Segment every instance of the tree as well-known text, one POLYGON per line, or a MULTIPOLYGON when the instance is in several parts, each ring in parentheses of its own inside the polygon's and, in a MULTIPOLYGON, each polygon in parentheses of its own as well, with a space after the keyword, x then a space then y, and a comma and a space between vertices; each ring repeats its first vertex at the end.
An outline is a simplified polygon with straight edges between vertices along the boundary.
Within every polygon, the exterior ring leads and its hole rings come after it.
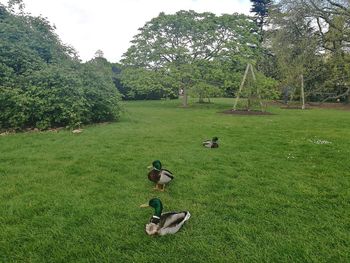
POLYGON ((84 117, 84 121, 89 123, 90 122, 94 123, 108 121, 114 121, 118 119, 121 111, 119 102, 121 97, 114 84, 113 80, 114 74, 112 70, 112 64, 102 57, 97 57, 81 65, 81 68, 80 72, 83 86, 84 96, 86 101, 87 111, 84 117))
POLYGON ((179 84, 175 78, 174 80, 174 74, 170 74, 164 69, 153 70, 140 67, 138 68, 132 68, 128 67, 123 69, 120 75, 120 78, 122 85, 119 85, 119 88, 124 88, 123 94, 126 99, 149 99, 172 98, 177 98, 179 84))
MULTIPOLYGON (((103 66, 82 65, 74 49, 62 43, 54 31, 54 27, 45 19, 41 17, 36 17, 26 14, 22 9, 20 13, 15 13, 15 8, 10 8, 0 4, 0 129, 14 129, 35 128, 46 129, 52 127, 65 126, 74 127, 82 124, 117 119, 120 111, 119 104, 119 93, 115 88, 111 77, 112 67, 107 70, 103 66)), ((22 3, 18 0, 15 0, 11 2, 22 3)), ((95 58, 100 60, 105 58, 95 58)))
POLYGON ((104 58, 104 52, 102 50, 98 49, 95 53, 95 56, 93 57, 98 58, 104 58))
POLYGON ((333 30, 338 31, 338 36, 339 40, 343 40, 344 47, 350 47, 350 2, 347 0, 298 0, 294 1, 290 0, 279 0, 279 6, 286 12, 293 10, 297 10, 301 11, 308 20, 313 21, 314 27, 318 30, 321 42, 322 42, 323 48, 328 49, 328 47, 323 45, 325 41, 327 43, 326 32, 333 29, 333 30), (339 23, 339 20, 343 20, 343 22, 339 23))
POLYGON ((162 13, 157 17, 148 22, 140 29, 140 33, 133 38, 132 45, 124 55, 122 62, 129 70, 134 70, 139 71, 141 67, 146 73, 155 72, 162 72, 167 74, 169 83, 165 83, 159 87, 172 86, 184 90, 184 106, 187 106, 187 96, 191 83, 194 83, 193 77, 187 69, 194 67, 198 61, 211 61, 217 58, 228 60, 235 55, 239 54, 243 57, 252 57, 257 51, 254 47, 258 46, 258 41, 257 36, 250 33, 256 29, 254 24, 247 16, 238 14, 217 16, 211 13, 197 13, 193 11, 180 11, 175 14, 169 15, 162 13))
MULTIPOLYGON (((306 79, 312 80, 313 76, 317 77, 317 65, 321 64, 322 58, 318 51, 318 38, 314 28, 312 27, 312 23, 304 17, 304 15, 301 11, 296 9, 297 10, 289 10, 288 13, 280 12, 274 14, 273 20, 273 28, 270 32, 270 41, 273 52, 276 57, 276 60, 279 71, 279 76, 283 86, 292 86, 295 91, 300 91, 301 79, 301 75, 307 75, 306 79)), ((309 92, 312 88, 312 81, 308 81, 310 85, 306 85, 309 92)))
POLYGON ((269 14, 270 8, 272 4, 272 0, 251 0, 252 4, 251 12, 255 13, 254 20, 257 25, 259 30, 258 31, 260 38, 260 42, 263 42, 264 38, 264 32, 263 28, 267 23, 267 18, 269 14))
POLYGON ((350 5, 349 1, 343 0, 282 0, 278 1, 277 10, 273 15, 272 20, 274 30, 269 32, 270 36, 269 40, 274 54, 279 67, 279 78, 286 80, 286 76, 293 82, 296 78, 296 72, 302 70, 305 77, 307 90, 310 95, 316 98, 316 94, 331 94, 330 98, 340 98, 350 94, 349 79, 350 73, 349 69, 350 31, 350 5))

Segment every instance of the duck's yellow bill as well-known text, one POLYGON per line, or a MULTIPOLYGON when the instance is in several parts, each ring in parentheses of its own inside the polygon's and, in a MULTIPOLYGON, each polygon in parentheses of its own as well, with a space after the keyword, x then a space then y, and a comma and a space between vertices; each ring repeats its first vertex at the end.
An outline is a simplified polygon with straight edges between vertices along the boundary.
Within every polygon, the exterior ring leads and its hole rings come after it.
POLYGON ((149 207, 149 204, 144 204, 140 205, 140 208, 144 208, 149 207))
POLYGON ((146 169, 150 169, 154 166, 151 165, 146 167, 148 168, 146 169))

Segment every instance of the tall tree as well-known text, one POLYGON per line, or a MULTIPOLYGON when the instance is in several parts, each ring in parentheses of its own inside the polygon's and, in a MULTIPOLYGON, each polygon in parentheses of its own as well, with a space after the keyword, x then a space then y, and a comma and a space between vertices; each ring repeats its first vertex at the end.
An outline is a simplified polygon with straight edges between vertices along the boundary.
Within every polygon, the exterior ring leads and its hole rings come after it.
POLYGON ((95 58, 104 58, 104 52, 100 49, 98 49, 95 53, 94 57, 95 55, 95 58))
POLYGON ((264 31, 263 27, 267 24, 267 18, 269 14, 272 3, 272 0, 251 0, 252 4, 251 12, 255 13, 254 18, 254 20, 257 25, 259 30, 258 31, 260 38, 260 42, 263 42, 264 38, 264 31))
MULTIPOLYGON (((350 2, 346 0, 278 0, 279 12, 275 13, 273 18, 274 28, 276 29, 272 35, 275 40, 274 51, 277 55, 279 61, 285 56, 291 48, 295 50, 293 54, 301 54, 299 61, 308 60, 309 62, 298 68, 303 70, 306 75, 305 79, 309 82, 310 94, 337 94, 336 96, 332 95, 328 98, 339 98, 347 95, 350 96, 350 68, 349 63, 350 51, 350 2), (286 37, 277 40, 276 35, 283 35, 286 37), (295 33, 300 34, 302 32, 303 38, 296 37, 295 33), (278 43, 280 43, 280 52, 277 51, 278 47, 278 43)), ((288 66, 293 65, 299 59, 292 59, 287 64, 288 66)), ((280 73, 287 75, 287 71, 281 68, 280 73)))
POLYGON ((179 83, 179 88, 184 89, 184 106, 187 106, 187 94, 188 89, 193 82, 187 68, 201 60, 206 61, 211 61, 217 58, 224 60, 238 54, 243 57, 251 57, 255 54, 258 41, 256 35, 250 33, 256 29, 255 25, 247 16, 238 14, 217 16, 211 13, 197 13, 193 11, 180 11, 172 15, 167 15, 162 13, 157 17, 146 23, 143 27, 139 29, 140 33, 133 38, 132 45, 124 55, 122 62, 128 69, 143 68, 145 73, 152 71, 157 72, 162 71, 167 73, 175 83, 179 83))
MULTIPOLYGON (((273 27, 270 31, 270 41, 273 53, 276 57, 277 66, 278 66, 280 79, 284 85, 294 87, 294 89, 300 91, 301 79, 301 75, 308 75, 307 79, 312 77, 311 71, 317 72, 315 68, 321 60, 321 56, 318 52, 318 38, 311 21, 307 19, 301 11, 302 10, 294 9, 287 12, 279 12, 275 11, 273 18, 273 27)), ((307 90, 312 87, 307 86, 307 90)))

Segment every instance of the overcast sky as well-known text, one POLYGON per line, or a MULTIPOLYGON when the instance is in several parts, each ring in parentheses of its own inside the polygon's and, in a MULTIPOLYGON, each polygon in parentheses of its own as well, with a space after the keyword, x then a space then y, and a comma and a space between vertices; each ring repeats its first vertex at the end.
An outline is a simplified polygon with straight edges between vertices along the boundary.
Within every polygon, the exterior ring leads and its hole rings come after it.
MULTIPOLYGON (((249 14, 251 4, 249 0, 97 0, 24 0, 25 6, 25 10, 35 15, 41 15, 48 18, 49 21, 57 27, 56 32, 64 43, 72 45, 78 52, 83 61, 89 60, 93 57, 96 50, 101 49, 104 53, 105 57, 112 62, 117 62, 130 45, 133 36, 137 34, 137 29, 141 27, 148 21, 157 16, 161 12, 168 14, 174 13, 179 10, 194 10, 198 12, 211 12, 219 15, 223 13, 232 13, 236 12, 240 13, 249 14)), ((3 4, 8 1, 0 0, 3 4)))

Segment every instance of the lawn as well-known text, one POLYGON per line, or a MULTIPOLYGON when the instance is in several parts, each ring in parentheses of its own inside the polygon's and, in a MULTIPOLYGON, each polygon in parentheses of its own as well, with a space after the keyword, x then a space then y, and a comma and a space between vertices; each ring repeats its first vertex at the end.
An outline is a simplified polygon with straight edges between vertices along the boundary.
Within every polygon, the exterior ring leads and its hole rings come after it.
POLYGON ((159 101, 125 102, 125 111, 120 122, 86 127, 80 135, 68 131, 31 133, 0 136, 0 262, 350 262, 350 111, 324 109, 300 110, 285 110, 274 107, 268 109, 276 115, 260 116, 238 116, 218 113, 232 107, 232 100, 216 99, 213 104, 200 105, 193 102, 190 108, 181 108, 179 101, 159 101), (145 234, 144 227, 153 213, 152 209, 140 209, 139 205, 156 196, 163 200, 164 210, 190 210, 192 217, 177 234, 161 237, 150 237, 145 234), (152 191, 153 184, 147 179, 147 167, 154 159, 160 159, 165 167, 174 173, 175 178, 163 193, 152 191), (220 149, 206 149, 201 146, 201 140, 219 136, 220 149))

